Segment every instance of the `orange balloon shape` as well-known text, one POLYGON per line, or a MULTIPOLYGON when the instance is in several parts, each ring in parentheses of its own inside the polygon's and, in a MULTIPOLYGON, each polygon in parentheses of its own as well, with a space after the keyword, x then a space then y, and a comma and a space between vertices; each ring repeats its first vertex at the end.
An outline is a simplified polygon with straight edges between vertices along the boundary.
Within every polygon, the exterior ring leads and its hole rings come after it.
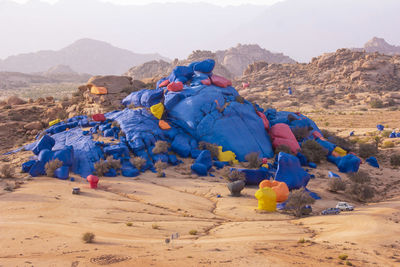
POLYGON ((287 200, 289 195, 289 189, 285 182, 273 181, 268 180, 264 180, 259 184, 259 188, 269 187, 273 189, 275 191, 276 195, 276 201, 279 202, 283 202, 287 200))

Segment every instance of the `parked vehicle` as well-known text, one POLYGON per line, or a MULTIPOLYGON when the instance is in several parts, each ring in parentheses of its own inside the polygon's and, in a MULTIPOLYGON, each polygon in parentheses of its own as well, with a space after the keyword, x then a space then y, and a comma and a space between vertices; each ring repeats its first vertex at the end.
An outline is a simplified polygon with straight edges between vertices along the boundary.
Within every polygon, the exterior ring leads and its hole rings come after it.
POLYGON ((309 205, 307 205, 303 207, 301 211, 302 213, 302 215, 307 215, 311 214, 312 211, 312 207, 309 205))
POLYGON ((320 213, 323 215, 339 214, 342 211, 338 208, 329 208, 324 210, 320 213))
POLYGON ((338 202, 336 206, 336 208, 340 209, 342 211, 352 211, 354 210, 354 206, 351 205, 346 202, 338 202))

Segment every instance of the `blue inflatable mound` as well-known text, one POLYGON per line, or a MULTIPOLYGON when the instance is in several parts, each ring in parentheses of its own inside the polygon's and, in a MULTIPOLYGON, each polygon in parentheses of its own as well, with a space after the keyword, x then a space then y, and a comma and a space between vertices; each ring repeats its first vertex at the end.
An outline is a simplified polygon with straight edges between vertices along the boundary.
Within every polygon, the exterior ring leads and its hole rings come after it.
MULTIPOLYGON (((179 92, 166 92, 165 96, 166 120, 179 129, 183 130, 181 134, 185 134, 185 137, 181 137, 172 143, 172 147, 183 157, 187 157, 189 148, 187 139, 194 139, 198 141, 204 141, 222 146, 224 151, 229 150, 234 152, 239 160, 243 161, 246 154, 253 152, 260 152, 260 157, 271 157, 274 155, 269 136, 264 128, 262 119, 257 115, 253 106, 250 102, 246 101, 240 103, 235 100, 239 93, 232 87, 223 88, 222 87, 201 85, 192 87, 185 87, 183 91, 179 92)), ((124 105, 129 105, 131 100, 140 97, 140 91, 133 93, 123 100, 124 105)))
POLYGON ((298 189, 307 185, 310 179, 310 174, 308 173, 301 167, 299 159, 295 156, 282 152, 280 152, 278 156, 278 167, 275 176, 275 180, 280 181, 286 183, 290 190, 294 189, 298 189))

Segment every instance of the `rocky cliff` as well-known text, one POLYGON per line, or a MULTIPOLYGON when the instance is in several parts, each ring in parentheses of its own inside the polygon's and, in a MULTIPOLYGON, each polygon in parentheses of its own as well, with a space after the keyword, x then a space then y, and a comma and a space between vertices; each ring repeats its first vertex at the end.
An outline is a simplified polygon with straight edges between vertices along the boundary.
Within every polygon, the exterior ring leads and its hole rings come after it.
POLYGON ((245 45, 239 44, 235 47, 233 47, 226 50, 220 50, 215 52, 203 50, 197 50, 192 52, 187 59, 181 60, 176 59, 170 64, 164 61, 151 61, 130 69, 124 75, 130 76, 134 79, 139 79, 160 78, 169 74, 175 66, 182 65, 186 65, 194 61, 200 61, 209 58, 213 59, 217 62, 213 73, 229 78, 240 77, 248 65, 257 61, 264 61, 270 63, 295 63, 295 61, 289 57, 281 53, 273 53, 254 44, 250 45, 245 45))

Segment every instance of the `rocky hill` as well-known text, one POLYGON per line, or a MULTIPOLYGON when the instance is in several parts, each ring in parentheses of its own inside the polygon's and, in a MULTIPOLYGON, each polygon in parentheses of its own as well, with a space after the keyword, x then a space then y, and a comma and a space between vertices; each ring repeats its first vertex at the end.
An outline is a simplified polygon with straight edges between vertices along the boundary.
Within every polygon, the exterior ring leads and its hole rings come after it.
POLYGON ((371 53, 376 52, 377 52, 388 55, 400 55, 400 46, 398 46, 392 45, 386 42, 383 38, 374 37, 366 43, 363 48, 357 48, 353 50, 356 51, 363 51, 371 53))
POLYGON ((241 95, 262 105, 294 106, 301 105, 303 109, 309 104, 310 108, 325 107, 335 104, 343 103, 349 107, 354 105, 367 104, 382 106, 389 106, 400 102, 400 56, 392 56, 375 53, 358 52, 347 49, 340 49, 333 53, 328 53, 312 59, 309 64, 268 64, 264 62, 259 62, 249 65, 241 78, 236 80, 235 84, 238 88, 244 83, 249 83, 251 87, 240 90, 241 95), (288 95, 288 87, 292 88, 293 95, 288 95))
POLYGON ((262 48, 256 44, 252 44, 246 45, 238 44, 237 46, 224 50, 216 51, 216 56, 217 60, 235 76, 241 76, 243 72, 249 64, 253 63, 257 61, 264 61, 270 63, 295 63, 295 61, 282 53, 273 53, 267 50, 262 48))
POLYGON ((186 60, 180 60, 176 59, 170 64, 164 61, 153 61, 147 62, 139 66, 134 67, 128 70, 129 71, 124 74, 131 77, 134 79, 138 79, 142 80, 156 77, 159 78, 167 75, 176 66, 189 64, 190 62, 203 60, 209 58, 216 60, 216 66, 214 70, 214 73, 230 78, 238 77, 242 75, 244 69, 250 64, 257 61, 265 61, 269 63, 296 63, 293 59, 280 53, 273 53, 255 44, 247 45, 238 44, 236 47, 233 47, 226 50, 220 50, 215 52, 202 50, 193 51, 186 60))
POLYGON ((0 70, 7 71, 29 73, 44 72, 56 65, 66 65, 70 67, 74 70, 80 73, 91 73, 96 75, 107 74, 120 74, 130 67, 135 66, 154 59, 167 59, 157 54, 140 54, 134 53, 128 50, 118 48, 105 42, 89 39, 81 39, 66 47, 57 51, 41 51, 33 53, 22 54, 8 57, 4 60, 0 60, 0 70))

